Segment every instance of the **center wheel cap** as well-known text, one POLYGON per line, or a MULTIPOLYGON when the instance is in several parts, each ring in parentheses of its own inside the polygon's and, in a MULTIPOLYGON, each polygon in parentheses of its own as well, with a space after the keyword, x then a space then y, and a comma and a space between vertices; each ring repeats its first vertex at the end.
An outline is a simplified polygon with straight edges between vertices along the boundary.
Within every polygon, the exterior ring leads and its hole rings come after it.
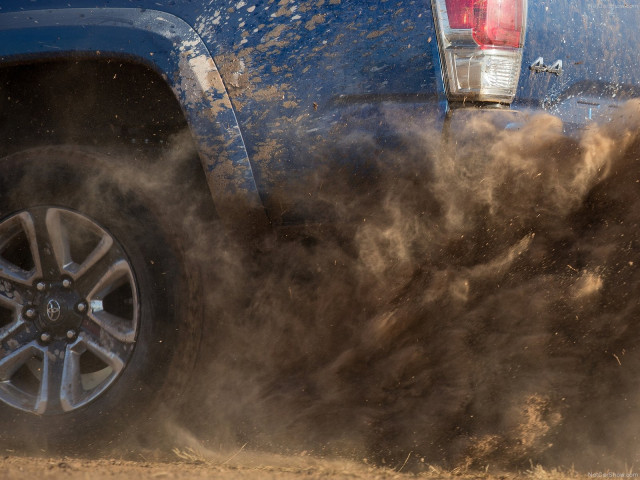
POLYGON ((50 299, 47 304, 46 313, 49 321, 56 323, 60 318, 61 314, 61 307, 58 301, 54 299, 50 299))

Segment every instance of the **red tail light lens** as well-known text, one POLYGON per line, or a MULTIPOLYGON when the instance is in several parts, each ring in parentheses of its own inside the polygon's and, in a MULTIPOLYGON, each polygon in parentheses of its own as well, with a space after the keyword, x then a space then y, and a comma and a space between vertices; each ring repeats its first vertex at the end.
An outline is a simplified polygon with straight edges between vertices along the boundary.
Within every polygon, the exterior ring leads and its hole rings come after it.
POLYGON ((475 0, 446 0, 446 8, 448 13, 449 27, 455 29, 471 29, 474 25, 474 16, 473 12, 475 0))
POLYGON ((472 29, 474 40, 481 46, 503 46, 516 48, 520 46, 523 29, 523 0, 445 0, 450 29, 472 29))
POLYGON ((519 0, 474 0, 474 17, 473 36, 477 43, 482 46, 503 46, 517 48, 521 45, 521 40, 523 29, 523 2, 519 0))

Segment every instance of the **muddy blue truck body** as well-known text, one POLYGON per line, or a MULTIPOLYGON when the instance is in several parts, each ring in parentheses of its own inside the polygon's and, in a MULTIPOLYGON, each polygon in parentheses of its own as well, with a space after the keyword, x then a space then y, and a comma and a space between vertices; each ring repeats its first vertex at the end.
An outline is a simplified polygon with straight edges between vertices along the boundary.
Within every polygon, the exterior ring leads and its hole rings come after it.
MULTIPOLYGON (((267 206, 267 218, 279 225, 293 220, 269 202, 272 194, 313 167, 306 163, 320 143, 347 137, 354 128, 365 128, 384 136, 385 125, 365 123, 385 108, 401 111, 406 121, 443 127, 449 112, 468 106, 446 101, 433 10, 429 1, 389 1, 377 2, 316 1, 312 2, 79 2, 2 2, 0 13, 0 60, 6 67, 46 61, 118 59, 150 68, 170 87, 195 138, 209 185, 221 216, 233 208, 221 205, 225 198, 241 198, 253 207, 267 206)), ((613 110, 619 102, 638 94, 637 22, 640 18, 640 4, 613 0, 600 2, 529 1, 524 48, 517 91, 511 106, 513 110, 544 109, 579 127, 613 110), (530 69, 539 57, 547 66, 561 60, 562 74, 530 69)), ((85 81, 104 82, 97 76, 85 81)))
POLYGON ((0 0, 0 181, 0 441, 24 442, 45 438, 51 444, 69 445, 109 439, 99 434, 105 426, 123 430, 152 399, 177 399, 184 390, 180 371, 191 371, 206 321, 199 301, 209 286, 197 282, 184 241, 196 235, 173 223, 185 214, 187 194, 202 188, 209 203, 231 232, 261 232, 328 221, 316 200, 328 170, 347 171, 354 183, 372 173, 371 158, 390 162, 412 148, 412 139, 428 145, 425 161, 438 162, 438 148, 456 141, 466 115, 503 114, 497 128, 516 130, 530 116, 546 112, 561 121, 561 135, 577 135, 594 124, 605 123, 624 103, 640 95, 640 0, 174 0, 168 1, 0 0), (167 178, 166 167, 153 159, 186 135, 195 161, 179 175, 183 189, 164 184, 158 193, 129 171, 137 166, 152 178, 167 178))

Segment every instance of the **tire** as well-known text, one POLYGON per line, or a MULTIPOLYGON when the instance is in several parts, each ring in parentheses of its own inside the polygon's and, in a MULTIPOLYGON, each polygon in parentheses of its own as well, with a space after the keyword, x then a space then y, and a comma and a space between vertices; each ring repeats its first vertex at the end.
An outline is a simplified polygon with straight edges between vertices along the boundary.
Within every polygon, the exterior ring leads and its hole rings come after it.
POLYGON ((203 313, 198 303, 198 270, 186 261, 184 239, 177 234, 182 227, 172 223, 176 219, 150 181, 138 171, 105 156, 75 148, 55 147, 25 151, 3 159, 0 164, 0 423, 0 440, 4 445, 45 448, 72 453, 79 447, 104 447, 120 435, 126 437, 149 428, 154 412, 160 405, 172 405, 182 395, 197 355, 203 313))

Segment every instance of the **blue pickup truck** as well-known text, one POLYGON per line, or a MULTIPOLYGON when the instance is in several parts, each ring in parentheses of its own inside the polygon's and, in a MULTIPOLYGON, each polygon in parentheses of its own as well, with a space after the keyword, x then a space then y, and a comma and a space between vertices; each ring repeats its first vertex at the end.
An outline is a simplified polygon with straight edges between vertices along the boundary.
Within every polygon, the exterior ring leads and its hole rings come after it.
MULTIPOLYGON (((360 221, 350 217, 348 204, 337 206, 316 194, 335 172, 349 172, 343 185, 362 195, 378 173, 372 159, 381 158, 392 171, 394 154, 429 143, 428 167, 417 167, 416 175, 427 180, 447 150, 448 165, 463 172, 471 159, 458 140, 474 138, 488 152, 493 146, 482 136, 491 125, 492 142, 511 134, 521 139, 531 118, 554 124, 558 136, 577 139, 596 125, 606 124, 640 93, 640 3, 636 0, 221 0, 189 1, 107 0, 103 1, 1 0, 0 5, 0 324, 0 437, 20 442, 37 434, 61 445, 104 441, 106 425, 122 429, 147 406, 178 396, 185 388, 185 374, 197 361, 199 342, 208 329, 200 299, 207 288, 202 262, 188 254, 195 225, 223 225, 229 243, 243 243, 305 226, 360 221)), ((538 231, 511 243, 525 250, 538 231)), ((458 282, 456 299, 469 294, 468 284, 458 282)), ((547 138, 542 136, 521 147, 532 149, 547 138)), ((579 278, 590 285, 597 280, 584 274, 579 278)))

